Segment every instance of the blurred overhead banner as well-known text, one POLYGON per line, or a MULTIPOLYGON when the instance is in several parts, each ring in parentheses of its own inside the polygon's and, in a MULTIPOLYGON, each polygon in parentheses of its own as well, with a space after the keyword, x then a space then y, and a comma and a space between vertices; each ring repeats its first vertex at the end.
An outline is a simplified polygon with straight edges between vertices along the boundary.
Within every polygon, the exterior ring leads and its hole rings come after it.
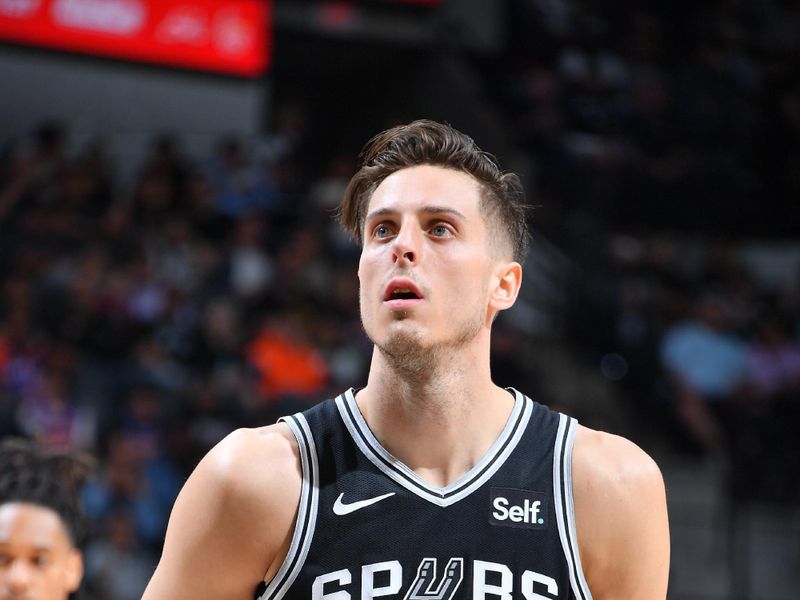
POLYGON ((0 0, 0 40, 9 42, 94 55, 246 77, 258 77, 267 71, 271 57, 271 28, 272 0, 0 0))

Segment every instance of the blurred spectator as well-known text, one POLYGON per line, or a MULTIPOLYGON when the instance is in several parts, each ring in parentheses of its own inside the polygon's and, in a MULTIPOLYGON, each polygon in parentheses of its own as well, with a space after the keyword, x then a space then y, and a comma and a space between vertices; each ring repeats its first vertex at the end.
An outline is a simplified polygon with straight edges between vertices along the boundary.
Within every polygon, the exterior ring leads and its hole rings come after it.
POLYGON ((665 332, 660 348, 662 363, 670 374, 676 389, 675 401, 677 413, 693 436, 707 449, 720 449, 725 443, 709 407, 710 402, 730 402, 732 397, 745 382, 747 353, 746 345, 727 331, 723 302, 715 295, 702 296, 693 308, 694 315, 692 319, 676 324, 665 332))
POLYGON ((236 221, 234 228, 232 246, 228 257, 229 285, 235 295, 244 300, 251 300, 258 297, 265 292, 275 277, 275 268, 272 260, 265 250, 265 241, 268 236, 268 225, 263 218, 251 216, 241 218, 236 221))
POLYGON ((715 294, 702 295, 693 308, 693 318, 668 328, 661 342, 661 353, 663 364, 684 384, 710 399, 719 399, 731 395, 745 380, 745 367, 747 355, 746 345, 730 333, 724 313, 725 307, 723 300, 715 294))
POLYGON ((118 509, 105 517, 102 523, 101 535, 87 548, 85 560, 86 579, 90 582, 89 587, 94 597, 106 600, 137 600, 141 597, 153 571, 151 555, 143 551, 137 538, 135 521, 125 509, 118 509))
POLYGON ((217 154, 208 165, 208 175, 214 191, 216 210, 227 217, 237 217, 268 212, 276 210, 280 203, 280 193, 272 178, 271 165, 264 161, 255 161, 251 160, 242 141, 232 136, 220 143, 217 154))
POLYGON ((86 542, 87 520, 80 501, 81 486, 93 468, 93 460, 87 455, 50 449, 23 439, 5 439, 0 442, 0 528, 2 532, 2 557, 0 577, 0 594, 4 599, 33 598, 40 600, 63 600, 76 597, 84 577, 84 546, 86 542))
POLYGON ((328 369, 322 357, 303 335, 304 330, 302 316, 296 313, 286 313, 270 319, 268 323, 246 347, 246 356, 260 374, 260 389, 265 400, 274 402, 289 397, 316 397, 323 389, 328 379, 328 369))
POLYGON ((88 512, 97 523, 101 522, 119 510, 127 510, 135 524, 136 535, 139 543, 154 549, 159 548, 171 506, 166 508, 152 481, 148 480, 146 476, 147 463, 134 439, 114 433, 109 441, 109 449, 104 461, 104 469, 100 478, 89 483, 84 494, 84 500, 88 512))
POLYGON ((172 174, 165 165, 155 164, 145 167, 137 178, 131 201, 131 214, 134 221, 137 225, 147 231, 162 225, 171 217, 176 208, 178 191, 172 174))
POLYGON ((770 315, 759 324, 756 340, 749 349, 747 367, 747 382, 756 396, 767 399, 779 397, 787 393, 800 393, 800 341, 794 340, 790 337, 790 329, 784 321, 775 315, 770 315))

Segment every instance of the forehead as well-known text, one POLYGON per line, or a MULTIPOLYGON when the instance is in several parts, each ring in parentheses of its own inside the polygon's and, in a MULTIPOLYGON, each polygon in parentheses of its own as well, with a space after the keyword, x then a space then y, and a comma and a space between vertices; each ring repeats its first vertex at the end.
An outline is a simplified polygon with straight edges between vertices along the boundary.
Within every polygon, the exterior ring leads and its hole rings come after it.
POLYGON ((430 165, 422 165, 399 170, 383 180, 373 193, 367 206, 367 215, 377 210, 412 211, 428 206, 434 206, 456 210, 468 217, 479 212, 481 196, 481 188, 479 182, 469 174, 452 169, 430 165))
POLYGON ((70 546, 66 531, 57 513, 50 509, 33 504, 12 502, 0 505, 0 544, 19 545, 38 548, 65 548, 70 546))

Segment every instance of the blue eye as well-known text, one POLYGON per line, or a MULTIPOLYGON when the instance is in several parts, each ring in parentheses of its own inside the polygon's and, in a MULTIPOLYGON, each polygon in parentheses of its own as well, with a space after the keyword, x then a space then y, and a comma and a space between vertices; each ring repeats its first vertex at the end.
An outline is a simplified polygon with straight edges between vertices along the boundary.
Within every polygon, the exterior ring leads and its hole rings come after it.
POLYGON ((450 230, 446 226, 442 225, 436 225, 431 229, 432 234, 437 237, 444 237, 450 234, 450 230))
POLYGON ((374 232, 374 236, 378 238, 382 238, 387 237, 391 233, 389 228, 385 225, 380 225, 375 228, 374 232))

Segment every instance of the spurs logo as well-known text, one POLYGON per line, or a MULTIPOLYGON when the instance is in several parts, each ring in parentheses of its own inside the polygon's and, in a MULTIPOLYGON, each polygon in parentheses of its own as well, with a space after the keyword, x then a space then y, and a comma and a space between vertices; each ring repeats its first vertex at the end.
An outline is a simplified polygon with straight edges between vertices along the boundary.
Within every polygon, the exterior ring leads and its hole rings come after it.
POLYGON ((451 558, 448 562, 443 576, 438 586, 436 586, 437 559, 433 558, 424 558, 420 564, 415 579, 409 588, 404 600, 450 600, 460 586, 463 575, 463 558, 451 558))

